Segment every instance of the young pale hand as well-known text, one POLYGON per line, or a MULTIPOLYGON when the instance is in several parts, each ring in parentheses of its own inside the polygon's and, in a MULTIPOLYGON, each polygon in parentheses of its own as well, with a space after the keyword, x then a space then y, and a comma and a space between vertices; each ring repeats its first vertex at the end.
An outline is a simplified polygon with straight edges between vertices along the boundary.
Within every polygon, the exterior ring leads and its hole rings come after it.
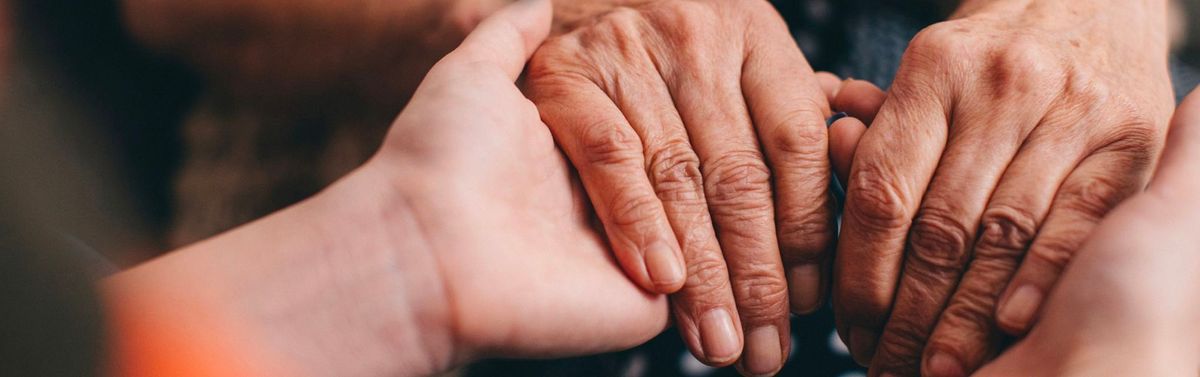
MULTIPOLYGON (((314 197, 278 213, 119 275, 107 284, 114 303, 149 302, 154 311, 123 310, 139 330, 148 320, 161 327, 140 334, 175 334, 186 343, 207 339, 244 346, 245 354, 216 348, 255 368, 274 361, 299 375, 359 376, 435 374, 479 357, 560 357, 620 350, 635 346, 662 332, 668 321, 667 297, 640 290, 618 267, 594 223, 584 194, 535 109, 514 84, 529 56, 550 31, 550 2, 531 0, 512 5, 484 23, 430 71, 406 110, 397 118, 380 151, 366 165, 314 197)), ((186 356, 194 347, 165 347, 186 356)))

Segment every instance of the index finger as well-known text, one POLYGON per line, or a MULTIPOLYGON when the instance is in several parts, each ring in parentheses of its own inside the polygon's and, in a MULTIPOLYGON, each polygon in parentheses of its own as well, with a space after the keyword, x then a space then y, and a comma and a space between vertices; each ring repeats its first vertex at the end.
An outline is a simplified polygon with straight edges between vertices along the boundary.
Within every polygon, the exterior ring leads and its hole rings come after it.
POLYGON ((917 86, 922 85, 918 80, 898 81, 882 107, 874 123, 859 143, 847 184, 847 195, 835 266, 834 307, 837 326, 857 362, 866 365, 872 358, 881 328, 893 301, 904 255, 906 239, 913 219, 938 163, 948 137, 947 110, 936 97, 931 95, 936 90, 917 86))
POLYGON ((830 112, 826 93, 798 47, 783 26, 758 29, 763 35, 751 36, 748 56, 743 69, 743 92, 773 176, 776 206, 776 228, 780 250, 786 272, 791 310, 797 313, 810 313, 819 308, 824 290, 828 251, 833 239, 833 202, 828 186, 831 173, 828 150, 829 145, 825 120, 830 112))

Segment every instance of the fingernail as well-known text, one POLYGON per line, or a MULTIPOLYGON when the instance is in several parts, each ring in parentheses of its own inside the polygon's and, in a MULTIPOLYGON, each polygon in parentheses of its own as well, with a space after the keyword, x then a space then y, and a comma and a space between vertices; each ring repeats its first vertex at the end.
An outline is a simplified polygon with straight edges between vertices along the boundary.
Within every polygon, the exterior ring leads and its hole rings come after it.
POLYGON ((646 251, 645 260, 648 275, 653 283, 659 288, 671 288, 679 286, 685 277, 684 269, 682 261, 678 258, 675 250, 662 242, 658 242, 649 247, 646 251))
POLYGON ((817 311, 821 302, 820 271, 820 266, 816 264, 792 266, 788 271, 788 275, 790 298, 791 304, 794 312, 798 314, 808 314, 817 311))
POLYGON ((1031 285, 1024 285, 1015 290, 1013 295, 1005 302, 998 314, 998 320, 1019 329, 1026 329, 1036 312, 1042 300, 1042 294, 1039 289, 1031 285))
POLYGON ((783 360, 779 331, 774 325, 755 329, 747 335, 746 351, 743 358, 743 367, 750 375, 771 375, 781 368, 783 360))
POLYGON ((701 343, 707 361, 715 363, 721 363, 729 361, 737 357, 740 352, 740 348, 738 336, 732 317, 725 308, 718 308, 705 313, 700 320, 699 325, 700 329, 701 343))
POLYGON ((871 359, 874 355, 875 351, 875 343, 877 340, 877 335, 872 331, 864 327, 851 327, 849 339, 850 343, 848 345, 855 362, 864 367, 869 366, 871 359))
POLYGON ((943 352, 937 352, 928 361, 926 373, 933 377, 963 377, 966 375, 961 363, 955 357, 943 352))

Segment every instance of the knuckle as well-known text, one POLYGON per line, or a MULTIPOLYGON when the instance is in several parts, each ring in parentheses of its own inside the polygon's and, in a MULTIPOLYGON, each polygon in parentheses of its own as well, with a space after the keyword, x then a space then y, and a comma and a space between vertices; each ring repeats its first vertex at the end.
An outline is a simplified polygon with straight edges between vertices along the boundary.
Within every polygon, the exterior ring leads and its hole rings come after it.
POLYGON ((625 231, 630 231, 637 232, 640 227, 648 226, 657 216, 659 209, 659 205, 657 198, 639 195, 634 195, 628 192, 622 192, 615 197, 611 206, 610 218, 613 224, 625 231))
POLYGON ((641 151, 639 138, 631 131, 620 125, 607 122, 603 122, 586 126, 582 129, 581 152, 587 165, 613 166, 628 165, 640 165, 641 151))
POLYGON ((833 242, 834 225, 833 220, 823 209, 805 214, 788 214, 780 213, 778 224, 778 234, 781 251, 785 262, 792 264, 804 264, 818 262, 823 258, 825 253, 833 242))
POLYGON ((818 122, 814 122, 814 119, 820 119, 824 117, 816 112, 817 105, 813 104, 780 115, 780 124, 774 125, 771 139, 777 144, 777 152, 784 156, 771 156, 775 163, 784 163, 793 164, 799 162, 819 163, 824 162, 828 144, 826 127, 818 122))
POLYGON ((714 20, 717 16, 713 9, 709 5, 694 1, 672 0, 656 1, 648 6, 642 8, 649 20, 656 29, 662 32, 662 36, 670 39, 671 45, 686 48, 692 47, 703 38, 713 33, 714 20))
POLYGON ((1059 57, 1046 53, 1041 45, 1024 37, 1017 37, 1016 39, 996 48, 988 49, 984 62, 983 79, 981 84, 987 88, 987 93, 996 98, 1004 98, 1013 97, 1022 98, 1029 95, 1043 87, 1050 78, 1056 75, 1061 75, 1062 70, 1058 69, 1059 57))
POLYGON ((1036 236, 1037 223, 1034 217, 1028 211, 1009 206, 997 206, 986 210, 983 215, 981 221, 982 234, 980 238, 981 249, 977 250, 981 257, 990 257, 1006 259, 1018 259, 1036 236), (983 255, 985 252, 994 254, 983 255))
POLYGON ((674 141, 667 144, 657 151, 651 154, 649 162, 649 175, 659 197, 665 201, 697 201, 702 200, 703 180, 700 171, 699 159, 686 141, 674 141))
POLYGON ((912 321, 899 317, 893 316, 889 321, 886 331, 890 332, 881 342, 877 351, 877 355, 883 355, 882 362, 893 368, 900 368, 915 371, 919 361, 917 360, 924 348, 928 337, 929 331, 926 326, 919 325, 912 321))
POLYGON ((912 55, 934 62, 958 62, 974 53, 976 47, 966 37, 966 33, 954 20, 931 25, 917 33, 910 43, 906 56, 912 55))
POLYGON ((1029 253, 1029 257, 1038 260, 1060 272, 1065 268, 1072 258, 1075 250, 1079 247, 1081 242, 1061 237, 1054 237, 1041 240, 1041 242, 1030 249, 1029 253))
POLYGON ((846 211, 854 214, 857 224, 873 230, 882 230, 886 231, 903 228, 908 225, 911 220, 910 210, 906 208, 901 198, 901 192, 887 174, 883 174, 882 170, 865 162, 862 167, 854 171, 850 179, 849 186, 850 191, 846 203, 846 211))
POLYGON ((966 227, 961 224, 958 219, 944 211, 927 208, 920 213, 914 221, 909 240, 911 248, 910 257, 915 266, 922 269, 926 272, 938 275, 956 273, 964 267, 968 254, 968 242, 970 234, 966 227))
POLYGON ((597 22, 585 30, 589 37, 604 35, 611 36, 615 35, 630 36, 639 35, 629 28, 637 23, 642 17, 641 13, 634 9, 627 7, 616 7, 598 18, 597 22))
POLYGON ((705 296, 703 297, 722 295, 721 291, 727 290, 729 286, 729 276, 727 268, 723 260, 719 258, 708 256, 688 258, 687 267, 688 275, 685 284, 685 288, 689 295, 693 297, 705 296))
POLYGON ((1054 55, 1048 54, 1042 44, 1028 37, 1020 36, 998 48, 993 49, 992 65, 1005 67, 1013 73, 1010 77, 1014 82, 1021 79, 1031 79, 1042 74, 1050 72, 1049 68, 1056 65, 1057 60, 1054 55))
POLYGON ((755 323, 773 322, 789 313, 789 306, 786 283, 778 273, 769 273, 765 271, 760 271, 746 276, 738 277, 739 282, 735 284, 735 295, 740 315, 744 321, 755 323))
POLYGON ((980 285, 969 285, 961 289, 954 299, 946 309, 939 321, 945 321, 947 325, 960 330, 971 329, 976 332, 987 331, 994 322, 995 305, 1000 292, 994 289, 980 285))
POLYGON ((730 153, 719 157, 706 165, 704 174, 708 201, 711 205, 719 206, 752 205, 746 210, 762 210, 762 205, 754 202, 762 203, 765 199, 768 207, 771 194, 770 186, 771 182, 771 175, 758 152, 743 152, 730 153))
POLYGON ((1125 180, 1132 180, 1132 177, 1093 176, 1086 179, 1080 179, 1064 187, 1061 199, 1063 208, 1082 215, 1087 219, 1094 222, 1102 218, 1122 200, 1133 194, 1133 185, 1123 182, 1125 180))
POLYGON ((1109 137, 1110 142, 1105 149, 1116 153, 1122 157, 1124 171, 1140 171, 1148 169, 1152 164, 1155 157, 1163 142, 1164 136, 1163 129, 1147 118, 1135 114, 1127 117, 1127 119, 1116 126, 1109 137))

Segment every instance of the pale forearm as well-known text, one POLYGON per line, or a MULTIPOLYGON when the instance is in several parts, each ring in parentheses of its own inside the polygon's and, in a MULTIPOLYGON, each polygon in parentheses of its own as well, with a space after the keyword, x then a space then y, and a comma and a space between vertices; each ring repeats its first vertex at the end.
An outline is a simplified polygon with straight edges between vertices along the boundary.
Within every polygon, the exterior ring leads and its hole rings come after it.
POLYGON ((429 254, 424 250, 415 225, 392 200, 393 196, 382 191, 390 186, 360 171, 314 198, 236 230, 186 248, 110 279, 106 284, 109 303, 147 307, 158 313, 154 326, 190 342, 221 343, 255 354, 239 355, 255 364, 282 363, 290 372, 319 376, 363 376, 429 374, 444 370, 454 362, 453 345, 446 324, 444 292, 429 254), (201 325, 206 331, 187 330, 201 325))

